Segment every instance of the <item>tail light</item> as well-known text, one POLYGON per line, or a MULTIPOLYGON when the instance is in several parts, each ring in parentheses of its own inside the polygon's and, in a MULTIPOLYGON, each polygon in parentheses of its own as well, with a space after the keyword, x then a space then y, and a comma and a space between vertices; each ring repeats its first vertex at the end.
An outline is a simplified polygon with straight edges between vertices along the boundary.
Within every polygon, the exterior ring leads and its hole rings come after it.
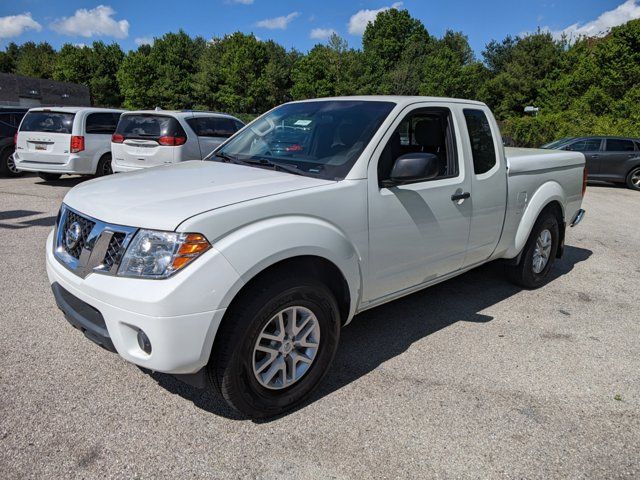
POLYGON ((14 145, 17 145, 18 134, 17 131, 14 135, 14 145))
POLYGON ((582 191, 582 196, 584 197, 586 190, 587 187, 588 171, 586 164, 583 170, 583 174, 582 191))
POLYGON ((112 140, 111 138, 112 143, 123 143, 124 141, 124 136, 120 134, 114 133, 112 136, 112 140))
POLYGON ((72 136, 71 139, 70 145, 70 149, 71 153, 77 153, 82 151, 85 149, 84 140, 84 136, 72 136))
POLYGON ((163 136, 158 138, 158 144, 166 146, 178 146, 182 145, 186 143, 186 137, 176 136, 163 136))

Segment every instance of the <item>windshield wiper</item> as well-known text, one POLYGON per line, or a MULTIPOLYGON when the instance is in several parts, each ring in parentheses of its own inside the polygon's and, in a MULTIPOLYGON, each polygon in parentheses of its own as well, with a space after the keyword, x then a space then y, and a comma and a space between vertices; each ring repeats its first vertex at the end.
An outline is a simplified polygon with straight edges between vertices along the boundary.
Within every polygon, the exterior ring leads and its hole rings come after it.
POLYGON ((280 170, 289 173, 305 176, 305 171, 301 170, 296 166, 274 161, 264 157, 261 157, 257 160, 248 161, 248 163, 267 166, 272 168, 275 170, 280 170))
POLYGON ((221 152, 216 152, 212 155, 219 158, 223 161, 227 163, 234 163, 244 165, 250 165, 249 163, 239 159, 237 157, 233 157, 225 153, 221 152))

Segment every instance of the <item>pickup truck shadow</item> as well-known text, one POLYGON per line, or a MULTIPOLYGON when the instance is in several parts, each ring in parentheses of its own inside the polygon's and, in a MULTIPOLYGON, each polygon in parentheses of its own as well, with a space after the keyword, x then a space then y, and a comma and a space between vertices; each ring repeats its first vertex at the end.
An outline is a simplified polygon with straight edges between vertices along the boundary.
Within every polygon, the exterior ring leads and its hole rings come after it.
MULTIPOLYGON (((349 384, 379 367, 385 362, 409 349, 413 343, 457 322, 487 323, 494 318, 481 312, 522 290, 505 279, 503 265, 499 262, 493 262, 473 270, 451 280, 362 313, 356 316, 348 327, 343 330, 338 351, 332 367, 319 389, 300 409, 349 384)), ((216 393, 197 389, 183 384, 169 375, 154 373, 153 377, 162 387, 191 401, 198 407, 210 412, 227 418, 241 420, 245 418, 230 409, 216 393)), ((576 264, 588 259, 593 252, 582 248, 566 246, 563 258, 555 263, 551 276, 551 282, 571 271, 576 264)), ((260 423, 267 423, 281 417, 276 417, 256 421, 260 423)))

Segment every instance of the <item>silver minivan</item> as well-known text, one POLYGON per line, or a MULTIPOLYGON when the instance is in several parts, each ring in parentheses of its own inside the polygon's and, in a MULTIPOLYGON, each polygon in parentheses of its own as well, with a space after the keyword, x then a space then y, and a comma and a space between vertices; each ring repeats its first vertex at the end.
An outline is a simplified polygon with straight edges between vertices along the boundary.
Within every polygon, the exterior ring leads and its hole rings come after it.
POLYGON ((245 126, 240 120, 232 116, 219 113, 196 111, 175 111, 153 110, 128 112, 122 115, 111 141, 112 159, 112 168, 114 172, 123 172, 160 165, 204 158, 229 137, 245 126))

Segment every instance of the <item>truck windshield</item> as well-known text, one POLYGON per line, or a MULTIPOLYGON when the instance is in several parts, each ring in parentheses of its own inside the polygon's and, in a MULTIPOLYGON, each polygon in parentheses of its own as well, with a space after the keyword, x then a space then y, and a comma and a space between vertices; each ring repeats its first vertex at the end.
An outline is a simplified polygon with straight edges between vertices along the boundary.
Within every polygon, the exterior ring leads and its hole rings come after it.
POLYGON ((42 111, 34 111, 26 114, 20 126, 19 130, 25 132, 44 132, 70 134, 72 131, 74 117, 74 113, 42 111))
POLYGON ((286 171, 333 180, 339 180, 345 177, 376 131, 396 104, 391 102, 373 101, 333 101, 327 100, 285 104, 264 115, 232 139, 220 149, 208 157, 209 160, 227 161, 266 167, 281 168, 286 171))

